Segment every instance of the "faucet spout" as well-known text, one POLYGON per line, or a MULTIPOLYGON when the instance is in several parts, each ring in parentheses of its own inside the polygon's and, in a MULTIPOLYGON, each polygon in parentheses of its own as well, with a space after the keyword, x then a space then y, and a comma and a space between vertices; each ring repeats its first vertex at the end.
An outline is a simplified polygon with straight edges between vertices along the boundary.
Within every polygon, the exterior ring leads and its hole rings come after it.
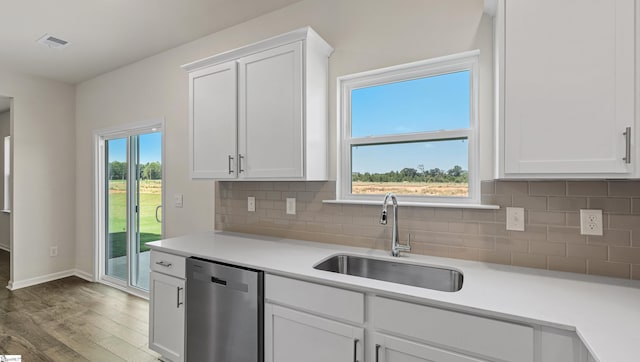
POLYGON ((393 218, 391 254, 395 257, 399 256, 400 251, 410 251, 410 241, 408 241, 406 245, 399 245, 398 220, 398 205, 396 195, 390 192, 385 195, 383 202, 383 207, 381 215, 380 223, 386 226, 387 222, 387 207, 389 199, 391 199, 393 207, 393 218))

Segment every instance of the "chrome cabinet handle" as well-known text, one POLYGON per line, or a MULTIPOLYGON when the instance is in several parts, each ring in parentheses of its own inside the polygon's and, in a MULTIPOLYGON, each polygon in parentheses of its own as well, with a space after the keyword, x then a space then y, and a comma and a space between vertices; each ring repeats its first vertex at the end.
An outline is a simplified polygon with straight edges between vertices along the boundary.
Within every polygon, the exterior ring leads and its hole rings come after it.
POLYGON ((169 267, 173 264, 168 262, 167 262, 163 260, 164 261, 159 261, 155 263, 155 264, 159 265, 163 267, 169 267))
POLYGON ((379 362, 379 351, 381 346, 380 344, 376 344, 375 347, 375 362, 379 362))
POLYGON ((185 288, 177 287, 177 308, 181 307, 179 306, 183 304, 184 304, 184 303, 180 301, 180 291, 181 291, 185 288))
POLYGON ((354 339, 354 345, 353 358, 353 362, 359 362, 357 358, 357 346, 359 342, 359 339, 354 339))
POLYGON ((232 162, 234 158, 230 155, 228 157, 228 174, 232 174, 234 171, 232 169, 232 162))
POLYGON ((623 159, 627 165, 631 163, 631 127, 626 127, 625 132, 622 133, 625 137, 625 156, 623 159))
POLYGON ((242 160, 246 157, 242 156, 244 155, 238 154, 239 159, 238 160, 238 174, 239 174, 245 171, 244 170, 242 167, 242 160))

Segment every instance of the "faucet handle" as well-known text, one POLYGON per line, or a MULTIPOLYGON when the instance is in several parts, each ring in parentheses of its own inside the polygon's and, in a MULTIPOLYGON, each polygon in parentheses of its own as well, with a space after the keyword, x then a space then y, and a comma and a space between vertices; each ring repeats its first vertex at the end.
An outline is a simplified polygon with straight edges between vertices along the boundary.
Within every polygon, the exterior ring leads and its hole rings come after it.
POLYGON ((387 211, 383 209, 380 220, 380 224, 385 225, 387 224, 387 211))
POLYGON ((400 251, 408 252, 411 251, 411 235, 412 234, 408 233, 408 237, 407 241, 405 245, 399 245, 397 246, 400 251))

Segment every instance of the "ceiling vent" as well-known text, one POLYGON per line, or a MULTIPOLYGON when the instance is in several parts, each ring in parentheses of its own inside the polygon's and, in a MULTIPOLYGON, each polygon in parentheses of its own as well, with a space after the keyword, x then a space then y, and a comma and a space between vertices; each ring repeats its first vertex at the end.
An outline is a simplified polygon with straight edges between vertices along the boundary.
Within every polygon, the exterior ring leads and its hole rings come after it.
POLYGON ((49 47, 47 48, 58 49, 62 49, 68 47, 71 43, 67 41, 54 36, 48 34, 44 34, 41 38, 39 38, 37 42, 42 45, 49 47))

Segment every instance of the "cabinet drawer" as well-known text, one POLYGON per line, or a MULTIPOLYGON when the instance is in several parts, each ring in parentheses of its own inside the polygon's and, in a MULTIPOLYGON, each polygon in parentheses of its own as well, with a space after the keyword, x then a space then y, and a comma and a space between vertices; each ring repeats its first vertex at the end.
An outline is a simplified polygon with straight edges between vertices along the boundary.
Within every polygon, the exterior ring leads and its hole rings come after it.
POLYGON ((364 294, 333 287, 292 279, 267 274, 265 277, 265 299, 272 302, 294 307, 317 314, 324 315, 360 324, 364 324, 364 294))
POLYGON ((154 271, 174 276, 180 278, 185 279, 185 257, 167 253, 156 251, 151 251, 151 259, 150 267, 151 271, 154 271))
POLYGON ((510 361, 533 362, 534 331, 532 327, 515 324, 411 303, 376 297, 373 304, 374 322, 375 328, 390 333, 422 340, 428 343, 451 347, 483 356, 510 361))

